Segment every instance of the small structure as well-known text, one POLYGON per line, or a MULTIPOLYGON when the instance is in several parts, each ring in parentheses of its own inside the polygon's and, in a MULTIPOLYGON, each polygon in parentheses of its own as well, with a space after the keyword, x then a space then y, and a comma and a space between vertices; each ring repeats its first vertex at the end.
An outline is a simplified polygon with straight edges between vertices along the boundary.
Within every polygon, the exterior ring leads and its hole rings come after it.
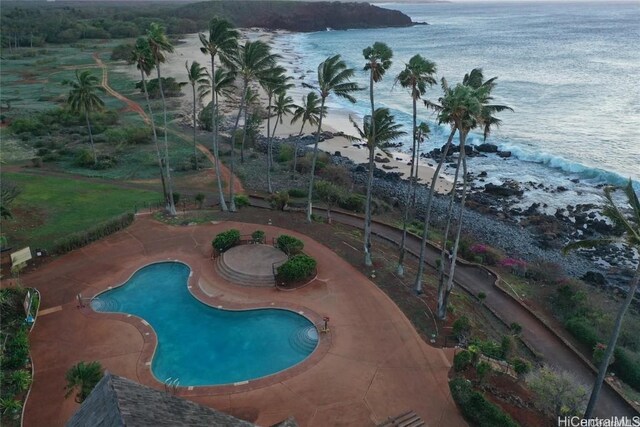
POLYGON ((18 272, 26 266, 27 261, 31 260, 32 258, 30 247, 26 247, 22 249, 11 254, 12 270, 18 272))

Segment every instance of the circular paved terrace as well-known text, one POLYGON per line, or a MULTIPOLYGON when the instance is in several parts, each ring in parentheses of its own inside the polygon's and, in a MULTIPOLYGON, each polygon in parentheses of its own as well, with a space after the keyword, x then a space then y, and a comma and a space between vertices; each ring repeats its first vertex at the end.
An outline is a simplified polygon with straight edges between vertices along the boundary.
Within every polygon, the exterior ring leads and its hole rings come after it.
POLYGON ((272 246, 260 244, 249 244, 236 246, 224 252, 217 263, 218 273, 230 282, 237 284, 251 286, 274 286, 273 265, 279 265, 287 260, 287 255, 280 250, 272 246))

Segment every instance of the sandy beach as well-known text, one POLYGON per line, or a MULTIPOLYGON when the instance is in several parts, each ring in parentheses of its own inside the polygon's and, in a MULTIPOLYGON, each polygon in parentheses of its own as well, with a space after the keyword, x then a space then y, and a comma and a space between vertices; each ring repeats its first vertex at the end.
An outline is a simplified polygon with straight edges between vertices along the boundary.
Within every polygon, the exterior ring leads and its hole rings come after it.
MULTIPOLYGON (((261 40, 267 42, 280 57, 279 64, 288 69, 296 85, 289 93, 296 103, 301 103, 302 97, 310 90, 302 87, 302 82, 312 83, 315 76, 306 73, 296 67, 298 56, 293 48, 283 43, 278 37, 287 32, 279 31, 268 31, 260 29, 241 29, 242 38, 252 40, 261 40)), ((186 81, 185 61, 196 61, 210 69, 210 58, 201 53, 198 34, 189 34, 182 38, 180 44, 175 45, 175 52, 167 57, 167 61, 163 66, 163 76, 173 77, 178 81, 186 81)), ((368 150, 361 144, 353 143, 342 137, 336 137, 320 142, 319 148, 331 154, 337 152, 359 164, 368 162, 368 150)), ((354 113, 346 109, 329 109, 327 116, 323 119, 322 130, 334 133, 339 132, 355 136, 355 130, 348 117, 354 113)), ((390 151, 389 163, 384 163, 386 172, 397 172, 408 178, 410 172, 410 152, 390 151)), ((431 182, 435 168, 435 162, 429 159, 420 159, 418 169, 419 183, 427 184, 431 182)), ((275 137, 297 136, 300 130, 300 123, 290 124, 290 117, 285 117, 282 124, 278 124, 275 137)), ((452 177, 442 173, 435 188, 438 193, 450 192, 452 186, 452 177)), ((182 89, 185 95, 181 99, 185 113, 191 110, 193 103, 190 86, 186 85, 182 89)), ((121 66, 119 71, 123 71, 135 79, 140 78, 135 66, 121 66)), ((307 125, 303 130, 304 134, 309 134, 317 130, 307 125)), ((262 133, 266 135, 266 119, 262 125, 262 133)), ((379 157, 388 157, 382 151, 378 150, 379 157)), ((262 105, 266 109, 267 100, 265 96, 262 105)), ((354 116, 354 120, 360 122, 362 118, 354 116)), ((191 117, 190 113, 184 115, 186 120, 191 117)), ((223 112, 232 110, 223 106, 223 112)), ((378 163, 377 167, 382 168, 382 164, 378 163)), ((411 129, 404 129, 409 134, 411 129)), ((273 117, 270 125, 274 125, 273 117)), ((209 103, 206 98, 203 103, 209 103)), ((357 96, 366 96, 364 93, 357 96)))

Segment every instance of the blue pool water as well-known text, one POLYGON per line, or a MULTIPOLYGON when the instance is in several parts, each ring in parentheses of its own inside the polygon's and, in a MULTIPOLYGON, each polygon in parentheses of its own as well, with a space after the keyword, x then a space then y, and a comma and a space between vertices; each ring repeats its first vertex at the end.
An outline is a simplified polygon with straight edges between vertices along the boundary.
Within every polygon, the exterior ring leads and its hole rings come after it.
POLYGON ((124 285, 101 294, 92 301, 92 309, 101 312, 118 312, 135 315, 147 321, 154 329, 158 338, 158 345, 152 363, 152 371, 158 380, 164 381, 168 378, 179 378, 180 386, 197 386, 226 384, 258 378, 284 370, 302 361, 314 351, 318 340, 317 330, 307 318, 287 310, 267 309, 239 311, 230 311, 213 308, 199 302, 192 296, 187 288, 190 269, 187 265, 176 262, 164 262, 147 266, 137 271, 124 285))

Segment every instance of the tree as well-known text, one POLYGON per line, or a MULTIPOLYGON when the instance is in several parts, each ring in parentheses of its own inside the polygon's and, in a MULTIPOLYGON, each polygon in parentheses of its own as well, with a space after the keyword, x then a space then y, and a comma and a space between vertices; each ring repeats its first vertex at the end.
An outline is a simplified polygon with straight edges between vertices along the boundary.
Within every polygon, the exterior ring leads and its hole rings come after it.
MULTIPOLYGON (((245 101, 243 133, 240 152, 240 162, 244 164, 244 158, 245 144, 247 132, 251 125, 250 121, 249 112, 249 107, 252 106, 256 107, 259 105, 260 97, 258 92, 250 89, 247 92, 247 96, 245 101)), ((251 117, 254 117, 255 110, 251 117)))
POLYGON ((343 199, 344 199, 345 195, 344 189, 331 182, 323 180, 320 180, 315 183, 315 187, 316 193, 320 200, 324 202, 327 208, 327 221, 330 225, 332 222, 331 213, 331 209, 343 199))
POLYGON ((69 369, 66 374, 66 379, 67 383, 65 387, 66 390, 65 399, 75 392, 75 401, 78 403, 82 403, 88 396, 103 376, 103 369, 100 363, 96 361, 87 363, 81 361, 69 369))
POLYGON ((147 85, 146 78, 151 72, 154 67, 154 59, 147 39, 142 37, 137 39, 129 59, 129 63, 134 64, 141 74, 141 79, 143 90, 149 113, 149 119, 151 123, 154 145, 155 146, 163 193, 164 201, 168 200, 162 156, 158 140, 156 126, 147 85))
POLYGON ((9 219, 13 217, 10 206, 13 202, 21 193, 22 189, 14 183, 3 178, 0 182, 0 217, 5 219, 9 219))
MULTIPOLYGON (((317 71, 317 87, 303 83, 303 86, 316 90, 321 98, 320 111, 325 111, 325 102, 327 97, 331 94, 349 101, 355 104, 355 98, 350 94, 360 89, 357 83, 349 81, 355 72, 352 68, 348 68, 345 62, 341 59, 340 55, 334 55, 319 64, 317 71)), ((323 114, 321 115, 318 124, 312 158, 307 206, 307 221, 312 222, 312 200, 313 196, 315 168, 317 159, 318 145, 320 138, 323 114)))
POLYGON ((218 118, 219 105, 216 88, 216 76, 215 59, 217 55, 221 59, 223 63, 227 62, 229 57, 237 50, 239 34, 237 30, 233 27, 231 23, 223 19, 213 18, 209 23, 209 33, 208 37, 204 34, 200 32, 199 37, 202 45, 201 52, 210 56, 211 64, 211 88, 213 108, 212 111, 212 144, 215 160, 215 170, 221 210, 228 211, 224 196, 220 171, 218 136, 219 125, 218 118))
MULTIPOLYGON (((640 252, 640 202, 630 179, 624 189, 628 204, 631 208, 629 213, 625 214, 614 202, 612 195, 614 188, 609 186, 604 189, 605 205, 602 213, 610 219, 614 225, 625 232, 621 238, 612 237, 590 240, 585 240, 574 242, 564 247, 565 253, 571 250, 583 248, 591 248, 607 244, 622 243, 640 252)), ((640 277, 640 262, 639 260, 625 299, 618 311, 610 338, 599 366, 598 375, 592 389, 589 401, 584 416, 587 419, 591 417, 599 396, 600 391, 614 352, 620 332, 625 314, 633 299, 637 290, 640 277)))
POLYGON ((574 416, 580 414, 584 405, 586 398, 587 392, 586 388, 579 384, 575 378, 569 373, 565 371, 559 372, 547 367, 543 367, 536 372, 530 373, 526 380, 529 387, 536 396, 535 403, 538 407, 554 419, 563 416, 574 416))
POLYGON ((396 123, 394 116, 392 116, 387 108, 376 108, 372 121, 371 116, 365 116, 362 130, 350 116, 350 120, 354 126, 359 137, 355 138, 352 137, 348 138, 366 142, 369 153, 368 172, 365 211, 365 234, 364 238, 365 252, 365 264, 368 266, 372 265, 371 254, 371 209, 373 178, 373 173, 375 166, 375 152, 377 148, 389 155, 383 147, 390 142, 406 134, 406 132, 400 130, 401 125, 396 123))
POLYGON ((190 67, 187 60, 185 66, 187 73, 188 80, 192 87, 193 101, 193 139, 194 157, 195 161, 193 169, 198 170, 198 154, 196 137, 197 125, 196 119, 197 103, 198 103, 196 95, 196 85, 200 85, 205 84, 208 80, 205 78, 206 74, 206 69, 194 60, 190 67))
POLYGON ((412 189, 417 183, 417 166, 418 161, 417 146, 422 135, 428 134, 429 130, 426 123, 421 123, 420 128, 417 125, 417 102, 426 92, 427 86, 431 86, 436 83, 434 76, 436 72, 437 68, 435 63, 424 58, 420 55, 414 55, 405 66, 405 69, 400 72, 396 78, 396 83, 398 83, 404 88, 410 89, 410 93, 412 100, 412 156, 409 183, 407 190, 403 215, 403 232, 399 249, 398 264, 396 270, 397 274, 402 277, 404 274, 404 259, 406 252, 406 240, 409 212, 411 204, 410 200, 412 189), (414 167, 416 179, 414 183, 414 167))
POLYGON ((96 91, 104 92, 104 88, 98 85, 99 81, 97 77, 91 74, 89 70, 80 71, 81 70, 75 70, 76 81, 65 80, 61 83, 64 85, 70 85, 71 89, 67 98, 67 103, 73 113, 80 114, 84 114, 89 134, 92 153, 93 155, 94 165, 97 165, 97 155, 94 143, 89 115, 93 112, 102 110, 104 107, 104 103, 100 97, 96 94, 96 91))
MULTIPOLYGON (((256 81, 263 82, 274 78, 273 69, 279 56, 272 53, 269 45, 262 41, 258 40, 256 41, 247 41, 237 49, 236 53, 229 58, 230 65, 242 82, 241 101, 233 130, 231 134, 235 135, 243 109, 245 108, 246 100, 250 82, 256 81)), ((231 148, 230 200, 230 211, 235 212, 236 208, 234 198, 234 190, 233 186, 235 163, 235 148, 232 139, 231 148)))
POLYGON ((299 120, 301 121, 301 127, 295 143, 294 142, 293 163, 291 177, 292 181, 296 170, 298 145, 302 136, 305 124, 308 123, 312 126, 316 126, 320 120, 320 116, 326 116, 326 108, 320 106, 320 100, 316 92, 310 92, 302 98, 302 105, 297 105, 291 120, 291 125, 299 120))
POLYGON ((288 115, 293 114, 295 106, 292 98, 288 96, 286 92, 284 89, 278 92, 271 110, 276 117, 276 121, 274 125, 270 145, 268 172, 269 184, 271 181, 271 170, 273 163, 272 146, 278 123, 282 124, 284 115, 288 115))
POLYGON ((147 39, 156 70, 160 93, 163 106, 163 121, 164 143, 164 165, 167 188, 167 210, 170 215, 175 216, 177 212, 175 207, 170 169, 168 145, 167 132, 167 117, 166 102, 163 89, 160 64, 166 61, 165 53, 172 53, 174 49, 167 36, 164 27, 157 23, 152 22, 147 32, 147 39))
MULTIPOLYGON (((369 71, 369 92, 371 111, 371 117, 375 117, 375 110, 373 85, 381 80, 386 72, 390 67, 392 63, 391 59, 393 55, 392 50, 384 43, 380 42, 376 42, 363 50, 363 55, 366 61, 363 71, 369 71)), ((371 251, 371 206, 370 201, 366 204, 365 211, 364 239, 365 266, 372 266, 371 251)), ((376 143, 376 121, 375 119, 370 122, 370 133, 368 136, 368 143, 372 147, 378 147, 381 145, 376 143)), ((370 150, 370 157, 369 166, 370 168, 369 175, 372 181, 372 168, 374 166, 370 150)))

